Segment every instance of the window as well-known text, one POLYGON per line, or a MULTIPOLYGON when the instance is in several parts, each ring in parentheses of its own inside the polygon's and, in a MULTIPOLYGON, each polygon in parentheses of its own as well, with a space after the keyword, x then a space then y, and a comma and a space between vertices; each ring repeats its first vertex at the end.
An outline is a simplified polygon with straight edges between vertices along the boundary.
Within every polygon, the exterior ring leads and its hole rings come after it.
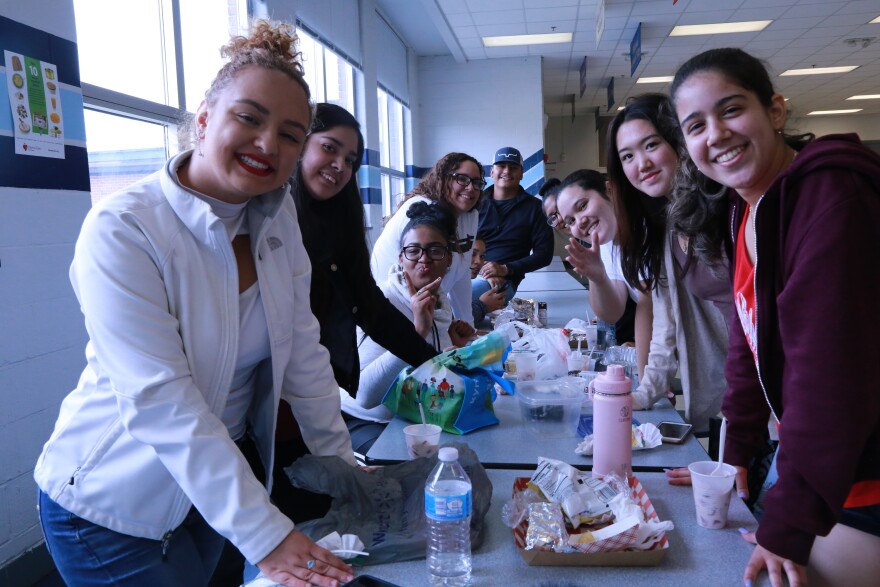
POLYGON ((313 101, 334 103, 354 114, 355 110, 354 79, 354 67, 345 59, 324 45, 312 34, 300 27, 296 30, 300 41, 299 48, 302 52, 305 72, 305 78, 309 85, 313 101))
POLYGON ((74 0, 80 66, 93 202, 159 169, 166 158, 178 150, 177 126, 187 111, 194 112, 202 101, 205 91, 222 64, 219 48, 233 35, 241 34, 246 27, 246 0, 74 0))
POLYGON ((378 102, 380 173, 383 179, 382 187, 383 214, 387 216, 393 212, 405 194, 405 143, 407 135, 405 122, 408 115, 408 109, 398 100, 382 88, 377 89, 378 102))

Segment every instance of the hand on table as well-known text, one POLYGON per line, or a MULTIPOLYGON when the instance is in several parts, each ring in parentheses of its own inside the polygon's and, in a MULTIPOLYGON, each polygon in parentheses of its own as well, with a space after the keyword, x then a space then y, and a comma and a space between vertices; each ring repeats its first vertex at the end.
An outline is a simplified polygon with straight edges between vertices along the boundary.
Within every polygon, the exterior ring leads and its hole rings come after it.
POLYGON ((327 550, 317 545, 302 533, 294 530, 268 555, 256 564, 261 572, 277 583, 292 587, 307 587, 313 585, 328 587, 335 587, 353 579, 353 569, 327 550))
MULTIPOLYGON (((746 567, 743 579, 746 586, 750 587, 762 570, 766 568, 772 587, 784 587, 783 573, 787 578, 790 587, 802 587, 807 585, 806 567, 772 553, 758 544, 752 554, 749 562, 746 567)), ((743 534, 743 538, 750 542, 755 542, 753 533, 743 534)))
POLYGON ((691 486, 692 484, 690 470, 686 467, 682 467, 683 468, 666 469, 665 473, 669 484, 679 486, 691 486))
POLYGON ((423 337, 427 336, 433 326, 434 314, 438 292, 442 277, 438 278, 423 288, 416 290, 406 273, 403 273, 410 295, 410 303, 413 314, 413 323, 417 332, 423 337))
POLYGON ((475 337, 477 331, 468 323, 461 320, 455 320, 449 325, 448 333, 454 346, 458 347, 462 347, 467 345, 469 341, 475 337))
POLYGON ((573 267, 578 274, 588 278, 591 281, 597 281, 601 280, 607 276, 606 270, 601 259, 597 232, 593 231, 590 236, 591 242, 591 248, 584 247, 576 238, 570 238, 569 243, 565 247, 569 254, 566 259, 573 267))

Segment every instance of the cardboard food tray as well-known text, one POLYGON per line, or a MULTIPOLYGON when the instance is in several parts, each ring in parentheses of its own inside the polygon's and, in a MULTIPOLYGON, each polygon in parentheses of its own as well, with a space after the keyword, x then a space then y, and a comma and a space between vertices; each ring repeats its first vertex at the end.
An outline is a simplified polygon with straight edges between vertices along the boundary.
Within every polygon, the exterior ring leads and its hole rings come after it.
MULTIPOLYGON (((666 536, 649 550, 639 550, 593 553, 561 553, 546 551, 525 549, 525 540, 528 527, 527 518, 512 530, 516 547, 525 562, 531 566, 657 566, 670 546, 666 536)), ((647 518, 660 521, 643 487, 636 477, 631 477, 629 481, 633 496, 639 503, 647 518)), ((529 478, 519 477, 514 481, 513 492, 515 493, 526 489, 529 478)))

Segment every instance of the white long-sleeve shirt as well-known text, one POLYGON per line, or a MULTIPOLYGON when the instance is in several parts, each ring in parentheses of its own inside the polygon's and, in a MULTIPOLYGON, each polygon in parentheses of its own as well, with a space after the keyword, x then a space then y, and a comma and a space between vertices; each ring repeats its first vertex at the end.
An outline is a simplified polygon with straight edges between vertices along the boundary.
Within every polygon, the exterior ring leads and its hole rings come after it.
MULTIPOLYGON (((454 317, 473 325, 470 267, 473 252, 470 247, 476 237, 479 219, 479 212, 475 209, 457 217, 456 238, 460 241, 468 243, 468 250, 463 253, 452 253, 452 264, 442 283, 442 289, 448 296, 454 317)), ((399 263, 402 233, 410 219, 406 214, 407 210, 416 202, 434 203, 424 196, 414 196, 404 202, 389 220, 373 247, 371 258, 371 270, 377 282, 382 280, 388 275, 391 268, 399 263)))

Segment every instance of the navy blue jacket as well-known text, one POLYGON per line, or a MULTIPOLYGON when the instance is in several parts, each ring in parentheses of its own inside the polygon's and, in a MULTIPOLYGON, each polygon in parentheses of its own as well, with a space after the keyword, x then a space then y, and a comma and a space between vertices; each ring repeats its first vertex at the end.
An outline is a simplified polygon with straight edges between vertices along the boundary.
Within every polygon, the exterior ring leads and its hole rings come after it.
POLYGON ((540 269, 550 264, 553 255, 554 241, 552 230, 547 223, 543 210, 541 200, 529 194, 523 188, 514 198, 515 203, 503 215, 493 196, 495 186, 491 186, 484 191, 480 206, 478 234, 486 242, 486 260, 506 265, 509 273, 507 277, 514 287, 518 286, 527 273, 540 269))

